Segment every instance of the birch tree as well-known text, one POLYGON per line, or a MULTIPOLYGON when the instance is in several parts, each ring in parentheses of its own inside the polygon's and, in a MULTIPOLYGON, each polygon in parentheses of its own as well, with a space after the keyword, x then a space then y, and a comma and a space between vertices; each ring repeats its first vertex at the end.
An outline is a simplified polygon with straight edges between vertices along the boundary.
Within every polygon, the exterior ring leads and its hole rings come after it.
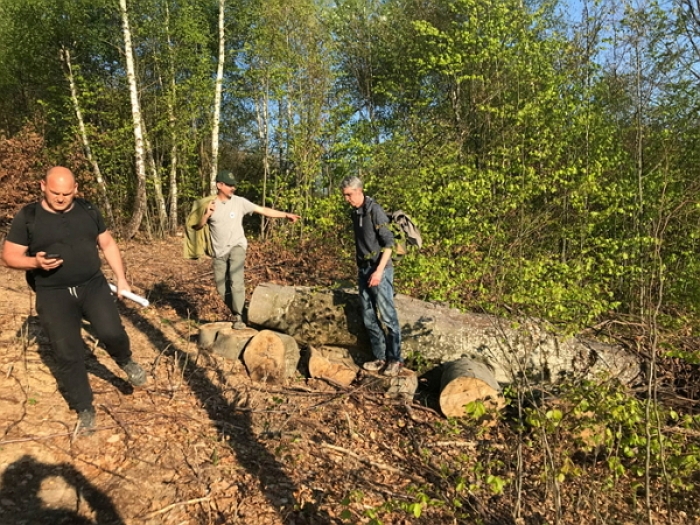
POLYGON ((146 209, 146 177, 144 136, 138 90, 136 79, 132 41, 126 0, 119 0, 124 41, 124 49, 126 60, 127 75, 130 97, 134 130, 135 158, 135 163, 137 180, 133 211, 131 219, 125 229, 125 236, 130 239, 137 233, 146 209))
POLYGON ((81 139, 86 157, 93 170, 99 191, 102 197, 102 206, 110 224, 114 224, 114 217, 106 185, 99 164, 93 154, 89 139, 87 133, 80 104, 73 70, 71 57, 69 49, 62 47, 60 51, 61 59, 65 66, 66 70, 66 76, 70 87, 71 99, 75 114, 81 139))
POLYGON ((221 100, 223 85, 223 77, 225 57, 225 0, 219 0, 218 37, 218 62, 215 89, 214 106, 212 130, 212 152, 210 182, 210 188, 212 193, 216 193, 216 184, 215 180, 218 169, 219 137, 219 132, 221 108, 221 100))

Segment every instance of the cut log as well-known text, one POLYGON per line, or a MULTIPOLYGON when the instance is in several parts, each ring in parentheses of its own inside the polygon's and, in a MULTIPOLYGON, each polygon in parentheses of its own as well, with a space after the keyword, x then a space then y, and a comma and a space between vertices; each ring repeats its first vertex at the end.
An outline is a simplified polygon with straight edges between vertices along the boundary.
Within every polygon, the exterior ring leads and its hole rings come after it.
POLYGON ((216 339, 217 334, 220 330, 232 328, 232 322, 213 322, 211 323, 205 323, 199 327, 198 342, 199 348, 203 350, 209 350, 216 339))
MULTIPOLYGON (((489 364, 493 369, 493 374, 500 383, 508 383, 524 375, 536 381, 553 382, 579 377, 592 377, 603 373, 630 384, 640 374, 640 363, 637 357, 620 346, 594 341, 580 337, 562 336, 547 322, 530 318, 507 319, 485 314, 468 313, 398 294, 395 298, 401 329, 403 354, 420 356, 430 362, 445 363, 466 356, 489 364)), ((293 337, 300 343, 316 346, 344 346, 360 362, 371 357, 369 342, 360 314, 359 298, 356 289, 330 289, 283 286, 264 282, 254 290, 248 310, 248 321, 254 325, 283 332, 293 337)))
POLYGON ((301 354, 299 346, 296 340, 292 337, 286 334, 280 333, 276 333, 284 345, 285 351, 284 349, 285 370, 284 375, 285 379, 290 379, 296 376, 301 354))
POLYGON ((465 415, 465 406, 473 401, 480 400, 496 408, 502 408, 505 404, 500 387, 489 368, 485 364, 466 358, 461 359, 444 364, 441 385, 441 391, 439 400, 441 410, 446 417, 460 417, 465 415))
POLYGON ((309 347, 309 360, 308 364, 309 374, 311 378, 326 379, 346 387, 350 385, 355 379, 359 370, 350 354, 346 348, 323 346, 321 347, 309 347))
POLYGON ((361 382, 362 386, 371 391, 376 392, 382 392, 386 398, 401 399, 411 401, 416 393, 418 386, 418 375, 413 371, 405 368, 395 377, 388 377, 377 374, 371 374, 367 373, 362 377, 361 382))
POLYGON ((243 360, 250 377, 255 381, 277 384, 283 384, 287 378, 295 374, 300 353, 298 345, 294 339, 270 330, 262 330, 253 336, 246 346, 243 353, 243 360))
POLYGON ((249 342, 258 332, 255 330, 247 328, 242 330, 238 330, 231 328, 223 328, 216 333, 216 337, 213 344, 211 345, 210 350, 213 353, 229 359, 238 360, 245 347, 249 342))

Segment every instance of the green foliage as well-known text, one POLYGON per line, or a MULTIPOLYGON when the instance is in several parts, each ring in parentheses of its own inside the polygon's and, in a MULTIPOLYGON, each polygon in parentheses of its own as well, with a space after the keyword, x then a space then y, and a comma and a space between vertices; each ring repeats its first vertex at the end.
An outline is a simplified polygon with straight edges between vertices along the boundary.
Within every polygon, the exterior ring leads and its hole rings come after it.
MULTIPOLYGON (((606 466, 606 477, 600 480, 603 485, 611 487, 623 476, 643 479, 646 473, 645 455, 648 446, 651 456, 651 476, 668 480, 675 491, 690 491, 694 486, 693 473, 700 459, 700 446, 680 433, 668 433, 665 429, 666 422, 678 424, 678 415, 675 411, 651 402, 652 421, 647 416, 646 401, 635 397, 615 381, 584 381, 576 384, 564 384, 559 394, 557 407, 547 408, 534 407, 525 409, 525 421, 529 427, 548 436, 556 455, 559 468, 556 474, 561 482, 571 476, 581 476, 582 470, 574 460, 576 454, 586 454, 601 459, 606 466)), ((679 424, 686 429, 695 429, 700 421, 695 417, 688 416, 679 424)), ((533 439, 532 446, 536 446, 537 440, 533 439)))

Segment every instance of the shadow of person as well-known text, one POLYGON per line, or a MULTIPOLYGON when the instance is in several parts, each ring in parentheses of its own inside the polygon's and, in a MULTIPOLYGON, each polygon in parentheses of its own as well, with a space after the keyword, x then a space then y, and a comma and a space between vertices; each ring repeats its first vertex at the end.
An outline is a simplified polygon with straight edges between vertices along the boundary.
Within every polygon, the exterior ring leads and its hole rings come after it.
POLYGON ((162 355, 171 357, 183 370, 183 377, 206 411, 210 420, 216 423, 236 457, 239 464, 249 473, 257 478, 260 490, 270 506, 274 508, 285 524, 306 525, 328 525, 341 522, 333 519, 324 511, 319 509, 317 504, 308 503, 301 505, 295 497, 295 484, 275 457, 262 443, 254 430, 250 413, 240 411, 225 395, 223 388, 213 382, 207 377, 206 370, 192 362, 191 355, 179 348, 176 342, 171 340, 156 326, 136 310, 125 307, 121 312, 130 319, 134 326, 138 326, 156 348, 166 348, 162 355))
POLYGON ((82 474, 69 464, 49 464, 40 462, 31 456, 25 455, 7 467, 2 476, 2 484, 0 488, 0 525, 125 525, 110 498, 90 483, 82 474))

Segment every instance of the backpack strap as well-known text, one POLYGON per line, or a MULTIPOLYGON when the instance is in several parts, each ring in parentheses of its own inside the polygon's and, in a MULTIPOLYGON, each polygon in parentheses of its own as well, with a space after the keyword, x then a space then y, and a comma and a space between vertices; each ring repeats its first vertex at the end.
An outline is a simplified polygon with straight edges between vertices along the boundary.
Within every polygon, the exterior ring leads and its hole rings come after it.
MULTIPOLYGON (((375 230, 379 230, 383 226, 388 225, 388 223, 378 224, 376 216, 378 203, 376 201, 372 200, 370 204, 369 211, 370 216, 375 230)), ((390 222, 392 218, 387 214, 390 222)))
POLYGON ((32 254, 29 250, 34 234, 34 230, 36 219, 37 207, 39 204, 39 202, 35 202, 28 205, 26 209, 26 216, 25 214, 27 234, 28 243, 27 245, 29 253, 32 254))
POLYGON ((99 227, 98 220, 98 213, 95 207, 88 201, 80 198, 76 198, 75 200, 92 218, 97 226, 99 227))

